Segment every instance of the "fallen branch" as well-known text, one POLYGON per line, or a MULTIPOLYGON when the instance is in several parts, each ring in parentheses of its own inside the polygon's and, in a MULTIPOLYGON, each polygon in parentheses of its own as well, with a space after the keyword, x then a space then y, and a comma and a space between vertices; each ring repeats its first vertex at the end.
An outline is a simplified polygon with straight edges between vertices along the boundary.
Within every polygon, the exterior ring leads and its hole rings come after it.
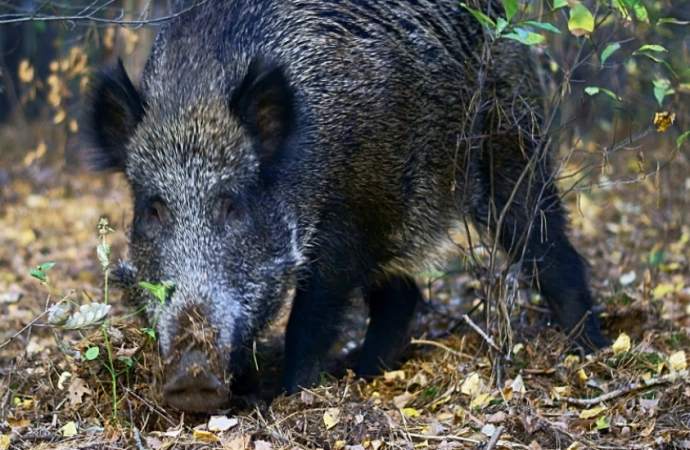
POLYGON ((563 397, 554 392, 556 400, 564 402, 588 407, 626 394, 632 392, 645 389, 651 387, 673 382, 681 378, 686 378, 688 375, 688 370, 681 370, 663 376, 651 378, 647 380, 630 383, 620 388, 597 397, 589 399, 581 398, 563 397))
POLYGON ((469 355, 463 353, 452 349, 445 345, 438 342, 422 339, 413 339, 411 340, 411 344, 416 345, 425 345, 434 346, 440 348, 449 353, 455 356, 460 357, 472 359, 473 357, 469 355))
POLYGON ((464 314, 463 318, 481 337, 495 350, 500 354, 503 353, 499 347, 495 343, 492 337, 488 336, 483 330, 470 319, 468 315, 464 314))

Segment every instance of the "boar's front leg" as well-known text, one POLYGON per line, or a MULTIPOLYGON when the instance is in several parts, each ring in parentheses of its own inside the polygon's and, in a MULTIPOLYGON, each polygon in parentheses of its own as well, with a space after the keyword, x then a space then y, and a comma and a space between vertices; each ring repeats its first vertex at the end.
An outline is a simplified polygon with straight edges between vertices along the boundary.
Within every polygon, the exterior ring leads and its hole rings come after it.
POLYGON ((334 283, 326 283, 317 270, 309 278, 298 285, 286 331, 283 382, 283 389, 289 394, 295 393, 301 388, 307 388, 318 382, 319 375, 324 369, 323 364, 324 358, 338 337, 351 290, 342 286, 333 286, 334 283))
POLYGON ((374 289, 370 290, 366 298, 369 308, 370 321, 363 346, 358 368, 356 372, 358 376, 367 377, 379 375, 383 369, 388 369, 395 366, 407 345, 409 337, 410 326, 418 305, 422 299, 422 294, 413 278, 406 276, 392 276, 374 289))

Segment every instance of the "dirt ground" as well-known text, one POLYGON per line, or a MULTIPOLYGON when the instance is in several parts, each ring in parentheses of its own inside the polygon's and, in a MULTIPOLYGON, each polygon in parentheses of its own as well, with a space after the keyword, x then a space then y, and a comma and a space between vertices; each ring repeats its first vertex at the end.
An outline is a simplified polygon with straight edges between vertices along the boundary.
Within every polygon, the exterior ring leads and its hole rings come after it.
MULTIPOLYGON (((641 162, 637 150, 623 150, 603 169, 597 147, 579 149, 563 173, 594 167, 590 178, 592 185, 566 195, 573 223, 572 239, 591 265, 592 287, 601 308, 602 328, 615 345, 585 358, 565 352, 563 334, 550 326, 544 305, 535 305, 527 290, 512 312, 515 341, 501 357, 486 342, 500 330, 485 325, 481 299, 487 281, 460 270, 452 262, 447 273, 419 277, 428 299, 419 315, 420 323, 404 366, 368 383, 346 372, 347 354, 359 344, 361 329, 346 332, 343 346, 335 351, 333 376, 324 376, 322 386, 295 396, 271 398, 280 361, 281 323, 276 324, 258 343, 263 393, 260 398, 238 399, 226 414, 212 417, 184 415, 165 406, 157 395, 153 375, 157 360, 155 348, 130 308, 120 303, 118 291, 111 289, 107 302, 111 307, 105 325, 75 332, 48 326, 47 309, 65 297, 76 306, 103 301, 103 272, 96 253, 98 219, 105 215, 116 232, 108 236, 114 261, 126 257, 126 233, 130 205, 127 185, 118 175, 95 175, 82 171, 74 155, 48 151, 45 157, 35 153, 38 130, 19 125, 0 129, 0 449, 245 449, 314 448, 372 450, 393 448, 574 449, 690 448, 690 383, 686 364, 690 345, 690 268, 688 259, 690 184, 687 144, 676 154, 673 142, 654 137, 642 144, 657 151, 641 162), (43 283, 29 273, 49 261, 56 264, 42 271, 47 277, 43 283), (483 331, 483 337, 461 317, 465 314, 483 331), (651 170, 652 175, 643 180, 632 180, 651 170)), ((564 177, 563 187, 572 186, 572 178, 564 177)))

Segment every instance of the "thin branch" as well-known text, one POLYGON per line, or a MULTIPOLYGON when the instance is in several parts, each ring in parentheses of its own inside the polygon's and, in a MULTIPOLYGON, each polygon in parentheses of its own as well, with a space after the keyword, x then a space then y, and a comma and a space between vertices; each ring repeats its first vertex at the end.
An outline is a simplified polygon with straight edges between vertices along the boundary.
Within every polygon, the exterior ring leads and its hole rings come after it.
POLYGON ((554 392, 555 399, 562 402, 574 404, 588 407, 626 394, 632 392, 663 384, 675 382, 679 379, 688 377, 688 370, 681 370, 659 377, 655 377, 650 379, 637 382, 632 382, 620 388, 597 397, 587 399, 583 398, 563 397, 554 392))
MULTIPOLYGON (((52 22, 56 21, 81 22, 85 21, 99 23, 133 26, 138 27, 164 22, 179 17, 200 6, 211 0, 202 0, 174 14, 168 15, 162 17, 144 20, 126 20, 121 18, 124 16, 124 10, 120 10, 118 17, 113 19, 108 19, 94 16, 102 7, 80 14, 59 16, 61 15, 16 14, 18 13, 10 14, 0 15, 0 25, 30 22, 52 22)), ((138 17, 144 17, 143 11, 138 17)))

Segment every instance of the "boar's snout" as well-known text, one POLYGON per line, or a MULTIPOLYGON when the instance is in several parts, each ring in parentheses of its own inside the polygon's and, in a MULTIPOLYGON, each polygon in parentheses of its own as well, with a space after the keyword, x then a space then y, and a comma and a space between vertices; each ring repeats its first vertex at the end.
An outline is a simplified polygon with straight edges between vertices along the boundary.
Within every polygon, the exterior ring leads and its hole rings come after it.
POLYGON ((206 354, 200 350, 189 350, 180 355, 179 360, 167 366, 165 370, 166 382, 162 390, 163 397, 166 403, 185 412, 212 412, 219 409, 229 400, 230 392, 222 377, 215 373, 212 369, 206 354))

